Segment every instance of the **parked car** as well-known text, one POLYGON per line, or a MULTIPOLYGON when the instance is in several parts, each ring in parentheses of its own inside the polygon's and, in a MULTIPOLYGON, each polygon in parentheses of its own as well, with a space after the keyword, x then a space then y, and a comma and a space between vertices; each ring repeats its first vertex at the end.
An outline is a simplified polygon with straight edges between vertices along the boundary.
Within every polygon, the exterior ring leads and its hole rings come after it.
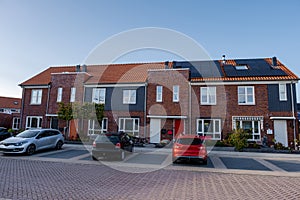
POLYGON ((1 141, 12 136, 11 133, 8 132, 6 128, 2 127, 0 127, 0 141, 1 141))
POLYGON ((57 149, 61 149, 64 143, 64 139, 63 135, 60 131, 53 129, 30 129, 24 131, 13 137, 8 138, 0 142, 0 149, 4 154, 15 153, 25 153, 28 155, 30 155, 37 151, 45 149, 49 149, 53 148, 57 149))
POLYGON ((111 133, 99 134, 93 142, 92 155, 93 160, 107 159, 111 160, 114 159, 123 160, 128 152, 133 152, 134 144, 134 143, 131 137, 127 134, 123 132, 119 132, 117 133, 111 133))
POLYGON ((181 135, 183 136, 178 136, 178 138, 176 139, 172 149, 172 160, 174 164, 178 161, 188 161, 193 160, 202 161, 203 164, 207 164, 207 159, 208 157, 206 147, 204 143, 204 138, 196 135, 181 135))

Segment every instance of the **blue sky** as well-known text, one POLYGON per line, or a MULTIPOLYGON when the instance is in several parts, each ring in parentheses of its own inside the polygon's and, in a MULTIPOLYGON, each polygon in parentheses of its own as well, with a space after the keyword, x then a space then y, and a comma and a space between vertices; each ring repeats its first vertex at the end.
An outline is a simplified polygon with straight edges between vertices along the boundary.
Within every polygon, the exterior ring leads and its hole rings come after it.
MULTIPOLYGON (((97 0, 0 0, 0 66, 1 70, 0 89, 0 96, 21 97, 21 91, 18 84, 38 73, 50 66, 80 64, 97 45, 110 37, 121 32, 136 28, 155 27, 171 29, 182 33, 190 37, 203 46, 212 59, 220 59, 223 54, 228 58, 256 58, 277 56, 279 60, 299 76, 300 72, 299 64, 300 30, 300 1, 296 0, 283 1, 275 0, 255 0, 249 1, 231 0, 197 0, 193 1, 131 0, 123 1, 109 0, 105 1, 97 0)), ((164 54, 131 56, 124 62, 141 62, 154 61, 177 60, 176 56, 166 53, 164 54)))

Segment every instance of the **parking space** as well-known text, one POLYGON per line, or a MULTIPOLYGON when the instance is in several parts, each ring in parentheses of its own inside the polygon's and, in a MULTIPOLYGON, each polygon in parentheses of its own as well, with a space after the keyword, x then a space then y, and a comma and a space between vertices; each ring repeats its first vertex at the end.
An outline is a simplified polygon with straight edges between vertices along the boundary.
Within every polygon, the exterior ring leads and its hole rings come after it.
POLYGON ((273 160, 267 160, 267 161, 288 172, 300 172, 300 161, 295 161, 291 162, 291 161, 273 160))
MULTIPOLYGON (((215 169, 225 170, 229 169, 247 171, 247 170, 256 171, 264 171, 268 172, 272 171, 285 172, 300 172, 300 158, 299 160, 291 155, 280 155, 280 158, 276 155, 254 154, 234 154, 233 152, 211 153, 208 159, 207 165, 204 165, 199 162, 180 162, 176 164, 171 164, 171 153, 170 149, 166 149, 142 148, 137 147, 134 153, 128 155, 122 163, 130 165, 141 166, 150 165, 163 166, 184 167, 215 169)), ((61 162, 67 162, 96 164, 97 162, 92 159, 89 148, 81 145, 65 145, 63 150, 57 151, 50 150, 46 151, 38 152, 31 156, 5 156, 17 159, 22 158, 20 159, 43 160, 61 162)))
POLYGON ((270 171, 272 170, 262 164, 253 159, 249 158, 240 158, 224 157, 220 157, 221 160, 227 168, 228 169, 234 169, 251 170, 257 170, 266 171, 270 171))

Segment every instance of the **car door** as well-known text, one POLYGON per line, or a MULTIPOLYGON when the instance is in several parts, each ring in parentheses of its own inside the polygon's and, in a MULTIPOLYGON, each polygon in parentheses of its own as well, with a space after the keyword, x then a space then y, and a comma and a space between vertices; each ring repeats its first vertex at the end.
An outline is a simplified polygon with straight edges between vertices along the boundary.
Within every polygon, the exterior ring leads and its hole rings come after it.
POLYGON ((46 131, 41 131, 36 137, 35 143, 36 147, 36 150, 40 150, 46 148, 47 148, 48 144, 49 146, 47 138, 48 136, 48 132, 46 131))

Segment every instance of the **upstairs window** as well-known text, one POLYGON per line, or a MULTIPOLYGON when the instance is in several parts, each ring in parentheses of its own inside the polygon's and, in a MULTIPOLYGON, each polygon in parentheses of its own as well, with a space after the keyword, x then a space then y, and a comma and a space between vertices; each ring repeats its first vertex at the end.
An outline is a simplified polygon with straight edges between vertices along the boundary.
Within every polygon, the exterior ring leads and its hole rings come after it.
POLYGON ((61 102, 62 100, 62 96, 63 88, 59 87, 58 89, 57 96, 57 102, 61 102))
POLYGON ((71 89, 70 100, 70 102, 75 102, 76 90, 75 86, 74 88, 73 86, 71 89))
POLYGON ((123 104, 136 104, 136 90, 123 90, 123 104))
POLYGON ((279 95, 280 101, 287 101, 287 95, 286 84, 279 84, 279 95))
POLYGON ((201 87, 201 104, 204 105, 216 105, 216 87, 201 87))
POLYGON ((179 85, 174 85, 173 88, 173 102, 179 102, 179 85))
POLYGON ((238 89, 238 104, 241 105, 253 105, 255 104, 254 87, 255 86, 239 86, 238 89))
POLYGON ((163 87, 161 86, 157 86, 156 89, 156 102, 162 102, 162 97, 163 87))
POLYGON ((92 98, 92 102, 97 103, 105 104, 105 97, 106 89, 104 88, 94 88, 93 91, 92 98))
POLYGON ((33 104, 37 105, 41 104, 42 98, 42 90, 40 89, 36 90, 32 90, 31 95, 31 104, 33 104))

